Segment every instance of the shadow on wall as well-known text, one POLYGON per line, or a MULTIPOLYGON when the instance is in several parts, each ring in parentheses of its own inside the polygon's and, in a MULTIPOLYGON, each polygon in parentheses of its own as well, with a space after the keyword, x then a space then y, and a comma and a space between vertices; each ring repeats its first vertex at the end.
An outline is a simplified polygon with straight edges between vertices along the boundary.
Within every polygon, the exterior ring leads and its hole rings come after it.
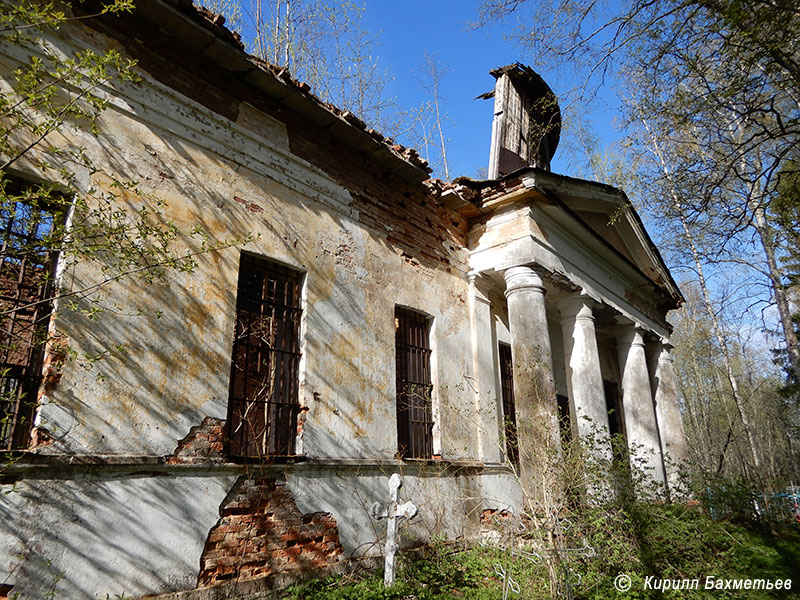
MULTIPOLYGON (((98 167, 120 179, 136 181, 145 193, 164 202, 159 219, 187 230, 197 227, 218 241, 252 232, 262 235, 245 249, 302 267, 315 294, 306 311, 315 328, 305 352, 324 359, 330 368, 313 374, 301 402, 310 404, 307 453, 359 456, 379 444, 384 457, 394 456, 394 429, 369 433, 370 420, 394 421, 394 394, 391 372, 381 371, 381 356, 393 356, 393 310, 372 316, 368 308, 379 299, 393 309, 391 293, 406 286, 408 273, 441 273, 464 268, 453 241, 464 226, 426 196, 424 187, 362 177, 371 166, 346 156, 336 159, 351 172, 339 182, 360 192, 351 218, 298 191, 274 166, 244 160, 254 141, 241 139, 241 146, 215 155, 174 132, 175 125, 200 116, 187 109, 172 122, 135 101, 144 86, 125 88, 130 113, 111 108, 99 123, 102 130, 126 122, 128 130, 80 140, 98 167), (373 204, 404 226, 402 235, 364 217, 373 204), (417 232, 439 248, 434 253, 409 241, 417 232), (324 390, 320 401, 313 400, 317 388, 324 390), (272 179, 256 174, 261 167, 272 179), (346 434, 365 430, 364 436, 346 434)), ((200 255, 193 273, 169 272, 164 280, 149 281, 131 276, 105 286, 96 297, 78 299, 74 307, 63 307, 56 324, 83 360, 70 361, 46 392, 39 423, 50 431, 55 444, 40 449, 46 453, 166 456, 205 418, 226 419, 239 247, 200 255), (96 299, 104 310, 95 313, 96 299)), ((32 598, 51 585, 69 598, 89 597, 84 590, 134 594, 194 587, 203 548, 237 476, 195 471, 178 476, 166 471, 69 467, 42 471, 21 480, 12 492, 0 497, 2 547, 9 548, 14 566, 9 578, 25 596, 25 586, 37 586, 32 598)), ((441 499, 469 504, 475 495, 470 491, 452 497, 434 475, 419 474, 419 506, 431 518, 411 527, 411 544, 424 540, 436 523, 450 520, 441 499)), ((304 479, 315 499, 294 487, 299 509, 307 513, 334 512, 341 528, 342 493, 348 487, 329 473, 304 479)), ((99 264, 83 263, 68 270, 63 284, 73 291, 99 280, 99 264)), ((383 473, 352 479, 363 497, 381 499, 383 473)), ((370 505, 355 502, 347 528, 357 529, 370 505)), ((143 198, 120 194, 117 201, 130 212, 140 208, 143 198)), ((459 303, 442 310, 465 311, 459 303)))
POLYGON ((0 495, 0 513, 3 517, 0 527, 0 543, 7 553, 5 560, 8 570, 2 577, 21 598, 41 598, 54 591, 57 596, 76 600, 119 594, 139 594, 193 588, 196 582, 199 560, 208 531, 218 519, 218 506, 236 480, 235 476, 200 474, 175 477, 160 473, 95 473, 70 471, 64 479, 56 473, 43 473, 41 478, 23 479, 11 493, 0 495))
MULTIPOLYGON (((315 328, 307 334, 306 355, 326 362, 325 368, 313 371, 303 402, 311 409, 308 419, 321 425, 308 434, 307 454, 351 456, 375 449, 386 437, 368 432, 374 415, 394 419, 394 412, 375 400, 391 400, 395 392, 387 387, 391 373, 379 359, 393 355, 392 315, 369 315, 375 297, 403 287, 402 269, 451 270, 445 258, 462 222, 447 223, 447 210, 434 204, 422 186, 400 186, 391 181, 364 180, 362 171, 350 165, 350 177, 361 176, 359 189, 371 197, 381 197, 380 210, 438 240, 439 252, 416 248, 397 234, 356 223, 317 201, 261 176, 238 159, 242 150, 229 152, 226 162, 170 130, 176 123, 152 123, 153 112, 131 100, 132 113, 104 118, 104 124, 126 123, 132 140, 106 134, 87 141, 87 152, 104 169, 121 179, 140 182, 142 190, 165 203, 160 219, 188 230, 196 227, 208 232, 213 242, 251 232, 262 236, 245 249, 280 260, 289 257, 305 271, 316 302, 308 306, 307 319, 315 328), (431 217, 417 223, 420 211, 429 212, 431 217), (375 330, 375 323, 385 321, 385 331, 375 330), (331 286, 332 277, 342 285, 331 286)), ((205 417, 226 418, 227 399, 239 248, 230 248, 197 257, 198 267, 193 273, 169 273, 166 280, 150 282, 131 276, 105 287, 104 312, 97 314, 88 298, 62 314, 59 325, 80 355, 101 359, 71 370, 50 392, 42 415, 57 444, 53 451, 157 455, 170 454, 176 442, 205 417)), ((67 273, 72 290, 98 280, 94 265, 82 265, 67 273)), ((137 210, 142 199, 131 196, 118 197, 131 210, 137 210)), ((388 458, 395 452, 391 442, 380 450, 388 458)), ((243 150, 253 145, 252 140, 241 139, 243 150)), ((187 112, 176 119, 202 118, 187 112)), ((359 195, 362 208, 369 202, 359 195)))
POLYGON ((477 535, 482 507, 484 500, 478 475, 439 465, 407 463, 398 468, 369 466, 341 469, 297 467, 287 472, 287 484, 298 507, 304 514, 313 510, 330 512, 336 517, 345 558, 352 559, 382 554, 387 522, 375 519, 371 512, 373 504, 385 505, 389 502, 388 479, 395 472, 403 477, 404 485, 399 492, 400 502, 411 500, 419 510, 413 521, 400 521, 399 540, 402 549, 414 548, 430 543, 432 539, 470 539, 477 535))

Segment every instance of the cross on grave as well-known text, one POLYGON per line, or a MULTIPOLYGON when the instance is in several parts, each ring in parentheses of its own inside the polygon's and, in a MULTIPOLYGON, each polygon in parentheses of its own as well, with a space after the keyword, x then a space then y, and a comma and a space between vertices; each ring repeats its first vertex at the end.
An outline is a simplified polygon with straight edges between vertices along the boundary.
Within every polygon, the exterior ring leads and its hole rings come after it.
POLYGON ((552 510, 550 521, 546 528, 551 531, 554 541, 554 547, 542 549, 543 554, 548 557, 554 557, 559 559, 560 569, 560 578, 557 594, 569 600, 574 599, 574 588, 581 584, 582 578, 580 574, 573 571, 568 562, 570 557, 581 557, 590 558, 595 556, 595 551, 585 539, 581 547, 568 547, 566 541, 568 533, 573 525, 570 519, 559 517, 560 509, 556 508, 552 510))
POLYGON ((499 519, 497 515, 493 516, 493 520, 496 525, 502 528, 503 532, 502 538, 499 543, 481 541, 482 546, 492 546, 505 553, 506 564, 497 563, 493 564, 494 571, 503 582, 503 600, 507 600, 510 593, 520 594, 521 589, 518 583, 511 575, 516 558, 524 559, 534 564, 539 564, 543 558, 535 552, 524 550, 518 547, 516 541, 517 537, 523 535, 528 531, 523 521, 509 514, 505 517, 499 519))
POLYGON ((398 505, 398 490, 403 484, 402 479, 399 474, 395 473, 389 479, 388 485, 390 497, 390 501, 387 506, 377 502, 373 504, 370 512, 374 519, 387 519, 387 529, 385 551, 384 587, 390 587, 395 582, 395 556, 399 546, 397 542, 397 520, 403 518, 412 519, 417 513, 417 507, 410 501, 398 505))

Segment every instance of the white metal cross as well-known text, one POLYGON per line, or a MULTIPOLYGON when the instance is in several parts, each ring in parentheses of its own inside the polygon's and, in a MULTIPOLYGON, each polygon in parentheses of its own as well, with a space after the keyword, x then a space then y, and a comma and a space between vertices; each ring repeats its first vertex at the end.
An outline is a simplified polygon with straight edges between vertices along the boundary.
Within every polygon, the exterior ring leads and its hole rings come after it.
POLYGON ((376 519, 387 519, 387 531, 385 549, 384 586, 388 587, 393 585, 395 577, 395 555, 400 546, 397 542, 397 520, 403 518, 412 519, 417 513, 417 507, 410 501, 398 505, 398 489, 403 486, 402 478, 396 473, 390 477, 388 484, 390 496, 390 501, 387 506, 377 502, 373 504, 370 513, 376 519))

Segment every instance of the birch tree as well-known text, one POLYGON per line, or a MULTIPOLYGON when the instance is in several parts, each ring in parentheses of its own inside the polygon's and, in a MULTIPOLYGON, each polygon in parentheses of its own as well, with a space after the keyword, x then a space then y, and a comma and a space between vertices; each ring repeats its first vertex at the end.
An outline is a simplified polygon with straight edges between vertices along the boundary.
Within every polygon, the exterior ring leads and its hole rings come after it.
POLYGON ((752 279, 765 285, 761 298, 775 306, 790 379, 800 370, 800 351, 792 320, 786 278, 779 265, 789 250, 769 207, 776 198, 779 175, 800 148, 800 10, 794 2, 707 0, 631 0, 610 4, 579 0, 552 0, 542 3, 525 0, 486 0, 482 6, 482 23, 503 19, 518 19, 520 40, 540 65, 561 65, 580 75, 571 96, 574 101, 591 101, 602 83, 613 80, 623 92, 629 147, 639 154, 648 152, 641 139, 655 136, 668 141, 666 162, 673 166, 673 174, 692 182, 693 195, 681 198, 682 213, 690 223, 705 224, 707 234, 717 234, 702 262, 738 261, 741 248, 759 247, 759 256, 750 262, 752 279), (642 134, 641 122, 648 121, 651 131, 642 134))
POLYGON ((361 25, 365 8, 350 0, 203 0, 203 6, 228 18, 228 25, 241 33, 248 52, 274 65, 288 69, 294 78, 307 83, 316 95, 342 109, 352 112, 375 128, 384 129, 395 116, 396 108, 393 100, 385 92, 391 76, 379 63, 379 34, 369 32, 361 25))

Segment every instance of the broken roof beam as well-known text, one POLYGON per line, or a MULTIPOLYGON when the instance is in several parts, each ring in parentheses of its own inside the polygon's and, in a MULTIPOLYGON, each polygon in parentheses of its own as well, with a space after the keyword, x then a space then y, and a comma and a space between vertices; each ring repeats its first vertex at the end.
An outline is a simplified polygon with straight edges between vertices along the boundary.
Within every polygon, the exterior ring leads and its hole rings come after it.
POLYGON ((477 97, 485 99, 494 98, 494 115, 488 174, 488 179, 495 179, 524 167, 533 166, 548 170, 560 137, 561 118, 556 96, 539 75, 528 67, 517 63, 489 71, 496 79, 495 89, 477 97))

